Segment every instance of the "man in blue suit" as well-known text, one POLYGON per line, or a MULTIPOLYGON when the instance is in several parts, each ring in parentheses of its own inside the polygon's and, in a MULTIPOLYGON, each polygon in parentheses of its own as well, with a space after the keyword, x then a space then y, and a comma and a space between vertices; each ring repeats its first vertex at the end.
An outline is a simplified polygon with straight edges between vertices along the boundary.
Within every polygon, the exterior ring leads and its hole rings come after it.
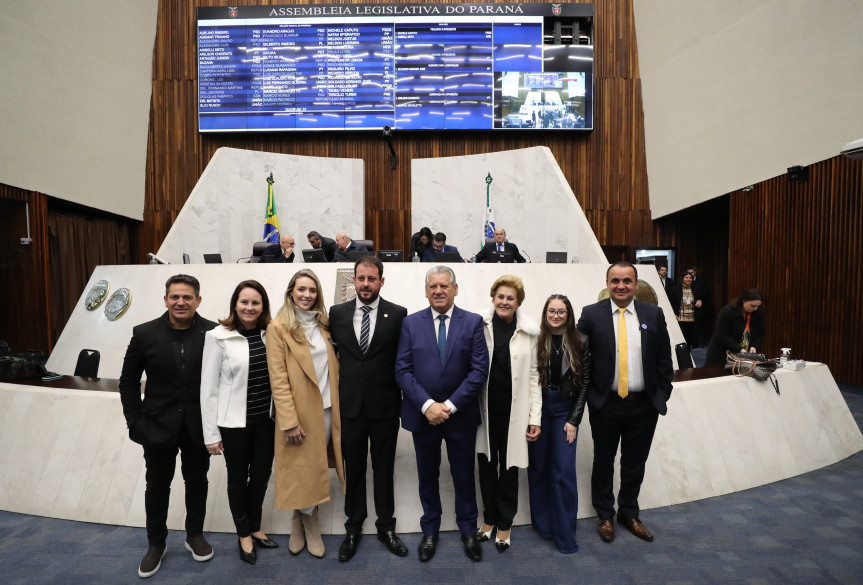
POLYGON ((587 398, 594 449, 594 459, 591 478, 592 502, 599 518, 598 533, 603 541, 610 542, 615 538, 613 520, 615 513, 613 487, 614 463, 619 444, 621 449, 620 486, 617 498, 617 521, 637 537, 652 542, 654 537, 639 519, 638 498, 647 460, 659 415, 667 412, 666 404, 672 392, 673 367, 669 336, 663 312, 659 307, 634 300, 638 285, 636 268, 630 262, 617 262, 608 268, 606 277, 609 298, 583 308, 576 328, 589 337, 589 347, 592 358, 590 379, 587 398))
POLYGON ((403 322, 396 360, 396 379, 404 397, 401 408, 402 426, 413 434, 417 462, 420 500, 424 511, 421 521, 423 536, 418 549, 420 561, 425 562, 434 556, 441 520, 442 511, 438 483, 442 441, 446 441, 448 458, 455 496, 456 519, 467 556, 475 561, 481 560, 482 550, 476 536, 478 514, 475 490, 474 468, 476 432, 480 421, 478 393, 488 376, 489 358, 483 331, 482 317, 454 306, 454 299, 458 292, 455 274, 448 266, 435 266, 427 272, 425 290, 430 307, 407 316, 403 322))
MULTIPOLYGON (((452 253, 459 254, 457 247, 446 245, 446 236, 443 232, 439 232, 434 235, 432 243, 432 248, 425 250, 422 259, 423 262, 438 262, 437 255, 439 253, 452 253)), ((461 256, 459 255, 459 260, 462 260, 461 256)))

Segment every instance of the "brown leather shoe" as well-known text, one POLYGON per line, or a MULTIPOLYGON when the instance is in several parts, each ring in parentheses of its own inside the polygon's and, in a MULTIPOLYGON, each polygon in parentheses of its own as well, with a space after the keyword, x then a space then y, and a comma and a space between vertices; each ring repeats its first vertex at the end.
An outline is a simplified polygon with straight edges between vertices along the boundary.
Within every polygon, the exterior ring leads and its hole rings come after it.
POLYGON ((605 542, 612 542, 615 537, 615 532, 613 524, 611 520, 600 520, 598 527, 598 532, 601 538, 605 542))
POLYGON ((654 537, 646 527, 637 519, 631 519, 618 515, 618 523, 626 527, 632 534, 641 539, 650 542, 654 541, 654 537))

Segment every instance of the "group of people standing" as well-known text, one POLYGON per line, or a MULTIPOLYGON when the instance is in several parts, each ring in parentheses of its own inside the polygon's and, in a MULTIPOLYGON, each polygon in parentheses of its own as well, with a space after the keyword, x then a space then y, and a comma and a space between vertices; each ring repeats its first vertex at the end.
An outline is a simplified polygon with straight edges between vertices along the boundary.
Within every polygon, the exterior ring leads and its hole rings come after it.
POLYGON ((186 489, 186 547, 197 561, 208 561, 214 554, 203 532, 210 455, 225 456, 229 507, 237 530, 239 558, 254 565, 258 550, 279 547, 261 528, 262 505, 275 461, 276 508, 293 511, 289 550, 325 556, 317 509, 330 499, 329 469, 334 466, 345 496, 345 537, 339 548, 339 560, 347 561, 357 553, 366 516, 366 461, 371 453, 377 537, 391 553, 406 557, 410 552, 396 531, 393 481, 399 424, 412 434, 417 464, 422 535, 417 551, 421 562, 435 556, 442 516, 439 482, 442 445, 445 441, 455 497, 456 521, 467 557, 478 562, 482 557, 481 543, 493 539, 500 553, 512 546, 512 524, 518 508, 518 468, 528 468, 532 526, 563 553, 575 553, 578 497, 575 459, 578 430, 587 404, 595 450, 590 488, 601 540, 614 540, 613 518, 643 540, 654 540, 639 518, 638 495, 655 427, 671 393, 672 367, 668 331, 660 308, 634 300, 637 284, 636 267, 623 261, 610 266, 606 276, 609 298, 583 308, 579 320, 565 294, 552 294, 545 302, 539 324, 520 308, 526 295, 522 279, 509 275, 498 278, 490 289, 492 305, 484 316, 456 307, 457 275, 447 266, 433 266, 424 277, 428 308, 413 313, 380 297, 384 266, 375 256, 363 256, 354 263, 355 299, 325 310, 320 282, 313 270, 298 270, 288 284, 282 308, 272 320, 266 290, 254 279, 239 283, 231 296, 228 316, 217 324, 197 315, 201 289, 195 277, 177 274, 166 282, 165 315, 135 327, 124 363, 119 389, 131 439, 144 445, 148 550, 137 573, 146 578, 158 571, 166 551, 168 497, 179 450, 186 489), (621 475, 616 510, 612 485, 617 448, 621 449, 621 475), (477 465, 483 509, 480 527, 474 477, 477 465), (142 402, 140 382, 145 371, 148 385, 142 402))

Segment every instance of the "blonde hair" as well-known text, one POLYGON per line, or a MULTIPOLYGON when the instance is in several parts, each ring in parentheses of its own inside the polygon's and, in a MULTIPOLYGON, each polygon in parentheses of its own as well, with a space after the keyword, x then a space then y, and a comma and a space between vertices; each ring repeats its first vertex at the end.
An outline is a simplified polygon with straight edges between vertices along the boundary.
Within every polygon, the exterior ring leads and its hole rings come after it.
POLYGON ((519 277, 512 275, 505 275, 498 278, 493 284, 490 291, 490 296, 494 298, 498 288, 502 286, 506 286, 515 289, 517 300, 519 306, 523 303, 525 296, 524 286, 522 281, 519 277))
POLYGON ((276 319, 283 324, 293 338, 300 343, 309 343, 303 330, 301 321, 297 317, 295 306, 292 297, 292 293, 299 278, 306 277, 313 280, 317 288, 317 296, 312 310, 318 313, 318 324, 328 331, 328 315, 325 309, 320 281, 316 274, 311 269, 301 269, 293 275, 286 290, 284 298, 284 304, 277 315, 276 319))

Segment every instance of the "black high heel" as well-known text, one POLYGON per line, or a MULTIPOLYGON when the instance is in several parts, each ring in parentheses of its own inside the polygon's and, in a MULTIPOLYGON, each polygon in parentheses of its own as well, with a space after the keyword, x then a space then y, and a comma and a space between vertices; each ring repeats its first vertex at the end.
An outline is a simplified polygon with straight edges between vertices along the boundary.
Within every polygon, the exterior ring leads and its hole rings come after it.
POLYGON ((268 538, 261 539, 257 537, 252 534, 251 537, 254 543, 261 547, 270 549, 279 547, 278 543, 268 538))
POLYGON ((257 558, 256 551, 253 543, 253 548, 251 552, 247 552, 243 549, 242 542, 238 537, 239 556, 241 560, 245 562, 250 564, 255 565, 257 558))

